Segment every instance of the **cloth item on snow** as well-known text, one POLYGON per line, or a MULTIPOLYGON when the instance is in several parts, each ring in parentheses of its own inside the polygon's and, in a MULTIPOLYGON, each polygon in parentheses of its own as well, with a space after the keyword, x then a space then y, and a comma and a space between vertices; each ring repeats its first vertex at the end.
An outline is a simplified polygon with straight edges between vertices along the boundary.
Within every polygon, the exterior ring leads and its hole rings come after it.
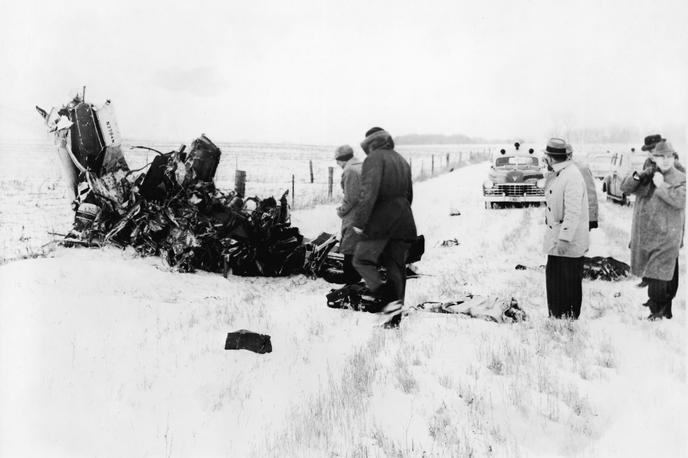
POLYGON ((272 347, 270 337, 269 335, 264 335, 243 329, 238 331, 228 333, 227 336, 225 346, 225 350, 235 350, 244 349, 261 354, 272 352, 272 347))
POLYGON ((460 314, 474 318, 478 318, 499 323, 508 323, 524 321, 527 319, 526 312, 520 308, 515 298, 506 299, 495 296, 479 296, 467 295, 466 297, 450 302, 425 302, 413 307, 413 309, 439 313, 460 314))

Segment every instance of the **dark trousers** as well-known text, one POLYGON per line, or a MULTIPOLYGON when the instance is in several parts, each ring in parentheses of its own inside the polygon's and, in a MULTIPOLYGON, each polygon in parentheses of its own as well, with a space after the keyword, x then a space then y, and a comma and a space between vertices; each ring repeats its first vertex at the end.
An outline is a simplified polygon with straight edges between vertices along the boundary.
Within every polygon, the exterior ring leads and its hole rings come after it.
POLYGON ((374 240, 360 240, 356 246, 353 258, 353 265, 364 280, 370 291, 381 296, 388 302, 399 300, 403 302, 405 294, 406 274, 405 269, 410 243, 402 240, 386 239, 376 239, 374 240), (387 273, 386 283, 378 269, 379 264, 383 266, 387 273))
POLYGON ((679 269, 677 257, 675 265, 673 277, 670 281, 665 281, 651 278, 647 278, 648 285, 649 307, 652 314, 657 313, 664 309, 664 315, 670 318, 672 315, 671 309, 672 305, 672 301, 676 294, 678 287, 678 275, 679 269))
POLYGON ((352 263, 353 258, 353 254, 344 254, 343 269, 344 281, 348 284, 358 283, 361 279, 361 277, 354 267, 352 263))
POLYGON ((548 255, 546 270, 546 280, 547 300, 550 317, 559 318, 572 318, 577 319, 580 313, 582 298, 583 257, 574 258, 548 255))

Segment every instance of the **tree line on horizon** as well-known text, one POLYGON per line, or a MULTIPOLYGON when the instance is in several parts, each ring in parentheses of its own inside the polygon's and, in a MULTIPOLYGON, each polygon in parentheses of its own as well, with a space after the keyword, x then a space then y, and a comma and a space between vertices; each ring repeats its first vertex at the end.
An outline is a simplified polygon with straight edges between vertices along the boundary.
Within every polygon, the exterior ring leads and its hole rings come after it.
MULTIPOLYGON (((647 135, 658 133, 665 135, 673 133, 673 128, 666 132, 645 132, 636 127, 614 126, 613 127, 591 128, 587 127, 579 128, 557 128, 548 130, 548 137, 557 137, 566 139, 570 143, 578 144, 583 143, 632 143, 640 141, 647 135)), ((521 143, 533 143, 528 139, 488 139, 460 134, 445 135, 441 134, 406 134, 394 137, 395 144, 404 145, 437 144, 511 144, 517 141, 521 143)))

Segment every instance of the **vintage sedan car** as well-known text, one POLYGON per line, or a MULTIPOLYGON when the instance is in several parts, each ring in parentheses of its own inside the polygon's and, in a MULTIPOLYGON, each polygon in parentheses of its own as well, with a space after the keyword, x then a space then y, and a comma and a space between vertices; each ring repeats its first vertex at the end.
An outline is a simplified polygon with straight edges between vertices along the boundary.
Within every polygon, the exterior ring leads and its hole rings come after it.
POLYGON ((611 171, 613 154, 610 152, 605 153, 595 154, 587 157, 586 161, 590 169, 592 174, 595 179, 603 180, 611 171))
POLYGON ((621 190, 621 183, 625 177, 634 171, 642 171, 644 163, 649 157, 647 153, 642 153, 631 151, 623 151, 625 152, 613 153, 611 161, 611 172, 603 179, 602 190, 607 195, 607 199, 617 202, 623 205, 630 205, 634 199, 634 195, 628 195, 621 190))
POLYGON ((533 148, 525 152, 520 150, 518 142, 514 151, 508 153, 503 148, 493 159, 488 178, 483 184, 483 195, 486 208, 493 208, 509 204, 524 205, 539 205, 545 202, 544 189, 544 164, 534 153, 533 148))

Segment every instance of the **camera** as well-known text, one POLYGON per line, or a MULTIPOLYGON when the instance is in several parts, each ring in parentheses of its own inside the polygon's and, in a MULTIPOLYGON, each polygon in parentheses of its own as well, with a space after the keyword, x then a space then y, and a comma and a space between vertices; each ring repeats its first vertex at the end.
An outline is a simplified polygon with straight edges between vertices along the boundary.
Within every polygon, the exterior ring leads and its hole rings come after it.
POLYGON ((654 175, 659 169, 654 161, 647 161, 645 168, 641 172, 637 173, 637 177, 641 184, 645 184, 652 183, 652 179, 654 175))

